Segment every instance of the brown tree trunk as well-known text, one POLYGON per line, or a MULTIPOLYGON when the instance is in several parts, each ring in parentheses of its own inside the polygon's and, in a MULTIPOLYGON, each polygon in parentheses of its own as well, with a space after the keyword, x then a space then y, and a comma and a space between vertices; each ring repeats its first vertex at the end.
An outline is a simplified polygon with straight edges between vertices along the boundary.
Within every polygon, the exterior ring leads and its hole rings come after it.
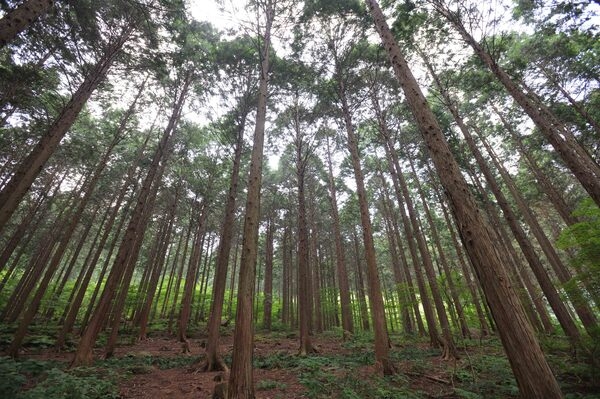
POLYGON ((11 42, 18 34, 26 29, 36 20, 43 15, 47 13, 54 4, 54 1, 50 0, 25 0, 20 5, 6 13, 0 20, 0 48, 11 42))
MULTIPOLYGON (((575 343, 579 338, 579 332, 566 307, 560 298, 553 284, 525 232, 519 223, 506 198, 502 192, 496 180, 487 164, 476 145, 474 140, 455 106, 451 103, 448 97, 446 105, 452 114, 472 153, 480 170, 483 174, 511 230, 540 285, 567 336, 575 343)), ((437 79, 434 73, 434 79, 437 79)), ((438 84, 438 87, 443 87, 438 84)))
POLYGON ((165 232, 161 238, 161 246, 154 261, 154 265, 150 279, 146 291, 145 300, 139 316, 139 326, 138 339, 143 340, 147 339, 147 326, 149 319, 151 309, 154 299, 159 278, 163 269, 167 252, 167 249, 169 245, 175 219, 175 213, 179 195, 179 191, 176 191, 175 196, 171 201, 168 219, 168 225, 165 232))
POLYGON ((502 263, 500 255, 494 245, 491 229, 481 214, 443 134, 428 104, 408 66, 389 28, 382 12, 375 0, 366 0, 367 5, 373 15, 375 26, 380 36, 398 80, 403 89, 410 107, 433 160, 453 210, 463 242, 471 258, 494 317, 505 351, 506 351, 522 396, 529 398, 562 398, 562 394, 516 295, 510 286, 510 281, 502 263))
POLYGON ((362 261, 363 256, 360 250, 358 235, 354 230, 353 232, 353 236, 356 270, 355 274, 356 276, 356 285, 359 305, 360 317, 362 324, 362 329, 366 331, 370 330, 369 315, 364 282, 364 274, 362 265, 362 261))
POLYGON ((511 137, 517 146, 521 155, 524 159, 530 170, 534 175, 541 188, 555 208, 558 213, 567 225, 571 225, 577 222, 576 218, 572 215, 573 209, 568 205, 563 197, 554 186, 553 186, 548 177, 540 168, 537 162, 525 147, 521 138, 508 122, 502 114, 496 107, 492 105, 496 113, 500 118, 505 129, 509 132, 511 137))
POLYGON ((311 281, 312 275, 309 254, 309 236, 307 218, 305 191, 305 174, 308 158, 308 151, 304 149, 306 145, 301 134, 298 120, 296 118, 295 123, 296 175, 297 185, 298 217, 298 237, 297 235, 298 249, 297 265, 298 271, 298 291, 299 313, 299 337, 300 341, 299 354, 302 357, 315 352, 311 340, 313 316, 312 296, 313 294, 311 281))
POLYGON ((465 279, 474 304, 480 325, 482 335, 489 335, 491 332, 484 313, 479 297, 477 288, 474 283, 468 266, 465 261, 462 246, 458 241, 455 231, 455 228, 451 220, 436 181, 435 182, 433 172, 430 168, 429 163, 427 163, 430 181, 434 182, 434 186, 435 192, 443 212, 445 222, 449 232, 462 272, 465 279))
POLYGON ((204 236, 206 219, 208 215, 206 203, 204 202, 195 204, 197 217, 195 224, 196 228, 194 236, 191 255, 189 260, 181 302, 178 320, 178 339, 183 345, 183 353, 191 353, 190 344, 186 337, 187 329, 191 314, 193 293, 196 282, 196 277, 198 273, 200 265, 201 255, 203 245, 202 240, 204 236))
POLYGON ((273 288, 273 263, 274 241, 274 220, 269 220, 266 233, 265 242, 265 264, 264 287, 263 328, 268 331, 271 331, 272 321, 273 288))
POLYGON ((596 204, 600 206, 600 167, 583 148, 579 143, 572 139, 572 135, 551 111, 540 101, 535 97, 527 96, 504 70, 492 57, 469 33, 463 24, 459 15, 451 11, 442 5, 440 0, 434 0, 434 4, 436 8, 459 32, 467 44, 471 46, 476 54, 497 78, 513 98, 523 109, 554 148, 565 164, 577 178, 596 204))
POLYGON ((373 238, 372 227, 369 211, 367 194, 364 181, 364 175, 361 168, 358 144, 354 129, 346 96, 346 91, 339 65, 336 65, 336 71, 338 87, 338 94, 341 105, 347 137, 347 146, 351 156, 359 205, 367 269, 366 271, 368 287, 370 308, 375 338, 375 355, 377 366, 381 368, 384 375, 390 375, 395 373, 396 369, 389 357, 389 339, 386 326, 386 320, 380 281, 377 267, 377 263, 373 238))
POLYGON ((430 228, 433 242, 437 250, 440 262, 444 271, 452 299, 456 310, 459 323, 463 337, 470 338, 470 332, 466 320, 462 305, 459 298, 445 253, 443 247, 442 249, 440 238, 425 196, 424 191, 419 181, 419 178, 415 169, 412 159, 409 159, 409 163, 414 177, 413 181, 416 186, 420 196, 422 205, 430 228))
POLYGON ((271 29, 275 12, 273 3, 269 0, 264 8, 265 25, 262 45, 260 49, 260 56, 261 60, 257 107, 256 121, 248 180, 248 189, 243 231, 242 248, 239 277, 235 328, 234 333, 234 346, 232 354, 232 360, 227 399, 253 399, 255 395, 252 364, 253 350, 253 291, 258 250, 258 233, 260 218, 260 209, 262 170, 269 73, 270 69, 269 52, 271 41, 271 29))
POLYGON ((535 319, 539 316, 541 322, 543 327, 542 331, 548 334, 553 332, 554 328, 549 315, 546 309, 547 305, 544 301, 542 296, 530 277, 528 272, 520 262, 520 258, 515 249, 511 238, 508 234, 504 226, 498 213, 497 207, 489 201, 483 193, 488 192, 483 187, 477 176, 470 172, 471 178, 478 190, 480 196, 483 200, 487 213, 492 225, 496 227, 497 238, 499 243, 504 246, 505 250, 508 254, 507 260, 508 270, 513 276, 514 289, 518 294, 525 309, 532 323, 536 323, 535 319), (527 302, 532 302, 537 312, 538 313, 529 311, 527 302), (525 286, 527 293, 521 287, 525 286))
POLYGON ((16 168, 11 179, 0 192, 0 232, 16 209, 33 182, 57 147, 62 138, 70 128, 91 95, 106 76, 113 62, 130 36, 133 28, 129 27, 112 43, 107 47, 103 55, 91 70, 65 107, 31 152, 16 168))
POLYGON ((403 225, 416 278, 427 326, 428 333, 432 347, 438 348, 442 340, 438 333, 435 317, 427 288, 426 288, 421 269, 420 260, 415 237, 415 232, 409 219, 405 211, 405 202, 398 175, 399 165, 399 160, 396 151, 386 142, 384 146, 389 165, 389 169, 392 179, 398 203, 403 225))
POLYGON ((233 234, 235 222, 236 199, 238 190, 240 165, 243 148, 243 135, 249 110, 247 103, 243 103, 239 118, 229 189, 226 203, 223 223, 221 227, 221 236, 217 254, 213 286, 211 307, 209 320, 207 328, 208 334, 206 345, 206 363, 199 368, 206 371, 228 370, 228 368, 221 358, 219 352, 219 341, 220 335, 219 331, 223 310, 224 299, 230 254, 233 241, 233 234))
MULTIPOLYGON (((553 269, 556 275, 563 286, 568 285, 571 281, 573 277, 562 261, 539 224, 536 217, 528 206, 516 187, 512 179, 497 157, 494 151, 480 133, 480 139, 486 148, 494 164, 499 171, 505 183, 512 195, 525 221, 536 238, 541 248, 553 269)), ((596 318, 584 299, 581 291, 577 285, 564 288, 576 312, 589 335, 593 336, 597 326, 596 318)))
POLYGON ((127 270, 127 266, 133 262, 132 257, 136 241, 142 239, 138 236, 143 236, 146 225, 149 203, 153 203, 155 195, 151 195, 153 187, 157 187, 157 182, 161 177, 168 155, 171 150, 171 141, 181 114, 188 90, 193 77, 192 73, 188 72, 182 85, 171 116, 156 150, 137 198, 136 203, 108 278, 98 304, 81 338, 73 361, 71 366, 89 365, 93 360, 92 348, 105 320, 117 288, 127 270))
POLYGON ((458 353, 455 346, 445 308, 440 292, 430 253, 417 220, 417 214, 410 195, 407 184, 403 175, 397 155, 396 151, 393 145, 390 133, 387 127, 386 117, 380 108, 376 94, 374 94, 372 100, 373 105, 378 121, 380 133, 385 142, 386 152, 392 156, 393 166, 395 170, 395 176, 398 182, 403 198, 403 203, 405 204, 412 229, 412 233, 416 241, 428 281, 444 339, 440 341, 443 347, 443 358, 447 359, 451 358, 458 359, 458 353))
POLYGON ((282 243, 282 307, 281 320, 284 325, 290 325, 290 288, 291 284, 290 279, 290 265, 291 261, 290 250, 290 229, 287 225, 284 229, 284 233, 282 243))
POLYGON ((402 315, 402 325, 405 333, 410 335, 414 334, 414 328, 410 316, 409 310, 410 298, 407 294, 407 285, 406 278, 400 265, 400 259, 398 253, 398 247, 391 217, 389 192, 387 184, 380 170, 379 175, 381 182, 383 197, 381 201, 385 228, 388 240, 396 289, 398 295, 400 311, 402 315))
POLYGON ((338 283, 340 290, 340 295, 342 322, 342 326, 343 330, 353 333, 354 329, 351 306, 348 274, 345 262, 343 246, 340 225, 339 213, 338 209, 336 188, 333 173, 333 168, 331 158, 331 151, 329 137, 326 138, 327 152, 328 181, 329 197, 332 210, 333 231, 335 244, 336 261, 336 265, 338 276, 338 283))

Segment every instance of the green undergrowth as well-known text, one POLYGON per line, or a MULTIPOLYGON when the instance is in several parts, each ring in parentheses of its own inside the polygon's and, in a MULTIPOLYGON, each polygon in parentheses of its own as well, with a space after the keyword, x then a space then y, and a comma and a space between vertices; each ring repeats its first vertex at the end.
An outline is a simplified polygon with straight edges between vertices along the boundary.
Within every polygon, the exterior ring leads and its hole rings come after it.
MULTIPOLYGON (((518 398, 518 389, 499 339, 495 337, 479 340, 457 341, 460 359, 456 361, 441 361, 441 349, 431 348, 426 339, 391 334, 390 360, 397 366, 398 374, 383 378, 375 372, 375 357, 373 351, 373 335, 369 333, 358 333, 339 344, 343 334, 337 331, 314 338, 320 352, 303 358, 288 350, 273 351, 267 355, 255 355, 253 364, 256 369, 284 370, 297 376, 308 398, 450 398, 485 399, 518 398)), ((6 357, 0 358, 0 398, 30 399, 35 398, 51 399, 60 398, 118 398, 118 382, 133 375, 150 373, 158 369, 189 369, 199 362, 199 356, 157 356, 140 350, 122 357, 96 361, 92 367, 68 369, 67 362, 25 359, 16 361, 6 357)), ((600 399, 600 343, 591 340, 574 349, 565 338, 553 336, 541 338, 542 347, 567 399, 600 399)), ((51 332, 36 328, 29 337, 25 356, 49 345, 51 332)), ((282 391, 290 390, 284 383, 269 379, 256 381, 256 391, 276 389, 282 391)), ((293 332, 278 331, 273 334, 257 335, 257 339, 266 344, 281 339, 293 332)), ((231 364, 231 353, 225 353, 225 363, 231 364)), ((10 329, 0 331, 0 336, 10 333, 10 329)))
POLYGON ((0 397, 4 398, 25 399, 52 399, 56 398, 87 399, 118 398, 117 382, 117 375, 113 370, 96 367, 82 367, 66 370, 66 364, 58 362, 31 360, 16 361, 10 358, 2 357, 0 361, 0 397))

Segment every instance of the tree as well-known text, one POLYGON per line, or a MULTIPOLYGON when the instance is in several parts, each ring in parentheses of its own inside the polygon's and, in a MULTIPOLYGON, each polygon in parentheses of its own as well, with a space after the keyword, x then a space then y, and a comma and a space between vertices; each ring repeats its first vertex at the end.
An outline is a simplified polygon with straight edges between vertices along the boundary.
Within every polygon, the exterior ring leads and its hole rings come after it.
POLYGON ((258 1, 256 6, 260 11, 264 20, 259 44, 260 66, 256 122, 250 164, 248 180, 248 189, 244 221, 242 244, 242 252, 240 265, 234 340, 235 344, 232 355, 232 360, 227 399, 249 399, 254 398, 254 388, 252 364, 253 342, 253 331, 252 327, 253 313, 253 295, 256 265, 258 250, 258 234, 260 214, 260 197, 262 174, 262 167, 270 65, 271 31, 276 13, 277 1, 273 0, 258 1))
POLYGON ((435 9, 449 21, 458 31, 466 43, 472 47, 476 54, 497 78, 515 100, 529 116, 547 140, 554 148, 566 165, 577 178, 588 193, 599 206, 600 204, 600 167, 558 118, 552 113, 550 109, 535 96, 528 96, 491 55, 482 44, 478 43, 466 28, 460 11, 452 11, 440 0, 432 0, 435 9))
POLYGON ((32 23, 50 10, 54 4, 54 0, 27 0, 5 14, 0 20, 0 48, 3 47, 14 39, 19 33, 23 31, 32 23))
POLYGON ((522 395, 532 398, 561 398, 562 394, 515 293, 511 287, 499 253, 493 243, 491 228, 483 218, 451 152, 447 142, 428 104, 388 26, 382 11, 375 0, 365 0, 372 15, 376 29, 381 39, 395 74, 403 90, 409 105, 446 192, 464 244, 471 259, 497 325, 500 336, 522 395))

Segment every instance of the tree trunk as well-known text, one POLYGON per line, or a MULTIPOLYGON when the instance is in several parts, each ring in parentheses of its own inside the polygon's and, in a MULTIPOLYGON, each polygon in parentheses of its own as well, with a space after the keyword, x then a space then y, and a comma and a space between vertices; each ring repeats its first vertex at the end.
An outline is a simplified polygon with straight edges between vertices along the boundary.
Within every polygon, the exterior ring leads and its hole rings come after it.
POLYGON ((309 237, 307 221, 307 217, 305 193, 305 180, 306 160, 305 155, 302 150, 303 146, 298 127, 295 143, 296 149, 296 166, 298 213, 298 255, 297 259, 298 275, 299 326, 299 336, 300 340, 299 355, 302 356, 315 352, 311 341, 313 308, 311 299, 312 293, 312 289, 311 278, 312 276, 309 257, 309 237))
POLYGON ((437 348, 442 342, 438 332, 434 314, 428 291, 425 284, 419 262, 420 260, 415 237, 415 232, 405 210, 405 202, 400 183, 399 175, 399 160, 396 152, 386 138, 384 147, 388 161, 390 174, 391 174, 393 183, 405 233, 408 244, 416 279, 427 324, 427 328, 431 346, 437 348))
POLYGON ((168 225, 165 232, 162 236, 161 242, 161 246, 154 261, 154 266, 152 270, 152 274, 150 278, 146 292, 144 304, 139 315, 139 331, 138 336, 139 340, 144 340, 148 338, 146 334, 150 313, 153 303, 159 278, 163 269, 169 245, 175 219, 175 213, 177 206, 179 194, 179 191, 177 190, 171 204, 168 219, 168 225))
POLYGON ((412 159, 409 159, 409 164, 411 168, 414 178, 413 180, 419 193, 424 211, 426 217, 430 228, 433 242, 437 250, 440 262, 445 273, 452 299, 456 309, 458 319, 463 337, 470 338, 470 332, 465 317, 462 305, 455 286, 448 262, 441 244, 440 238, 430 210, 425 197, 424 191, 419 181, 419 177, 414 167, 412 159))
POLYGON ((41 16, 47 13, 54 4, 54 1, 50 0, 26 0, 15 8, 6 13, 0 20, 0 48, 2 48, 13 40, 21 32, 28 28, 30 24, 31 24, 41 16))
POLYGON ((573 139, 571 134, 552 112, 540 101, 524 93, 519 87, 483 47, 471 36, 462 23, 459 16, 443 6, 440 1, 437 0, 433 2, 436 8, 459 32, 467 44, 471 46, 476 54, 497 78, 513 98, 523 109, 554 148, 565 164, 577 178, 596 204, 600 206, 600 167, 591 157, 580 144, 573 139))
POLYGON ((354 329, 352 316, 348 275, 345 260, 341 233, 336 188, 333 173, 329 137, 326 138, 327 150, 328 184, 329 192, 329 197, 332 210, 333 231, 334 235, 336 258, 336 265, 338 276, 338 283, 340 290, 340 296, 342 320, 342 326, 343 330, 353 333, 354 329))
POLYGON ((195 223, 196 229, 194 235, 191 255, 189 260, 181 302, 178 320, 178 339, 183 345, 183 353, 191 353, 190 345, 186 335, 192 307, 192 299, 197 276, 200 265, 201 255, 203 245, 202 240, 205 233, 205 224, 208 213, 206 204, 203 200, 202 204, 198 202, 195 203, 197 218, 195 223))
POLYGON ((369 315, 364 282, 364 274, 361 260, 363 257, 360 251, 359 244, 358 234, 353 230, 353 236, 356 270, 355 274, 356 276, 356 284, 359 306, 360 314, 360 318, 362 322, 362 329, 366 331, 370 330, 369 315))
POLYGON ((269 73, 270 69, 269 54, 271 42, 271 29, 274 17, 274 4, 269 1, 264 7, 265 24, 263 40, 260 50, 261 63, 257 107, 256 121, 248 180, 248 189, 243 231, 242 248, 238 288, 238 294, 234 335, 234 346, 232 354, 232 364, 227 395, 227 399, 253 399, 255 395, 252 364, 253 350, 253 291, 258 250, 258 234, 260 218, 260 210, 262 170, 269 73))
POLYGON ((480 139, 486 148, 493 162, 500 173, 505 183, 512 195, 525 221, 536 238, 541 248, 566 292, 576 312, 589 335, 594 336, 597 325, 596 318, 584 299, 581 291, 577 285, 568 286, 573 277, 560 258, 553 247, 542 228, 539 224, 536 217, 526 203, 524 199, 517 189, 512 179, 504 167, 498 159, 494 151, 480 133, 480 139))
POLYGON ((271 331, 272 321, 273 288, 273 263, 274 241, 274 220, 269 220, 266 233, 265 242, 265 264, 264 287, 264 303, 263 324, 263 328, 268 331, 271 331))
POLYGON ((156 150, 137 198, 136 203, 108 278, 98 304, 81 338, 73 361, 71 366, 89 365, 93 360, 92 348, 108 313, 115 292, 127 269, 127 265, 136 261, 131 259, 134 251, 136 241, 140 240, 139 236, 143 236, 147 220, 145 216, 149 213, 147 208, 154 202, 155 195, 151 195, 153 189, 162 176, 167 157, 171 150, 171 141, 181 114, 188 90, 193 76, 189 71, 185 78, 171 116, 156 150))
POLYGON ((233 233, 235 222, 236 199, 238 190, 240 165, 243 148, 243 135, 246 123, 246 119, 249 108, 243 103, 240 115, 240 120, 237 130, 237 134, 230 180, 230 185, 226 202, 225 207, 223 223, 221 227, 221 236, 217 254, 211 304, 210 316, 207 328, 208 332, 208 336, 206 344, 206 363, 199 367, 203 370, 208 371, 227 370, 227 367, 221 358, 219 352, 220 327, 223 310, 224 299, 230 254, 233 241, 233 233))
POLYGON ((116 40, 107 47, 103 55, 91 70, 60 114, 26 158, 17 166, 9 182, 5 185, 0 193, 0 232, 16 209, 33 182, 57 147, 59 143, 74 122, 91 95, 106 76, 110 67, 132 32, 132 28, 128 26, 116 40))
POLYGON ((431 292, 438 317, 442 330, 442 334, 444 339, 440 341, 443 347, 443 358, 447 359, 451 358, 458 359, 458 353, 455 346, 446 312, 437 282, 431 257, 417 219, 416 211, 411 198, 409 190, 401 169, 397 154, 392 142, 391 136, 388 130, 387 125, 386 117, 381 110, 375 92, 372 97, 372 101, 378 121, 380 133, 384 140, 387 149, 387 153, 392 155, 392 159, 396 177, 403 197, 403 203, 405 204, 412 229, 412 233, 416 241, 426 274, 428 279, 431 292))
POLYGON ((497 201, 510 228, 522 251, 557 317, 563 329, 572 342, 579 340, 579 332, 566 307, 560 298, 541 261, 537 255, 530 241, 527 237, 499 186, 489 167, 483 158, 469 130, 445 91, 437 78, 436 74, 432 74, 438 86, 446 97, 446 105, 453 116, 455 121, 464 137, 467 144, 497 201))
POLYGON ((351 157, 355 180, 360 212, 367 270, 366 269, 371 314, 375 339, 375 355, 377 367, 381 367, 384 375, 393 375, 397 370, 389 358, 389 339, 386 326, 386 320, 380 281, 377 267, 377 263, 367 196, 364 180, 364 175, 361 168, 358 144, 354 129, 346 96, 346 92, 340 67, 336 64, 336 71, 338 87, 338 94, 341 105, 347 137, 347 144, 351 157))
POLYGON ((373 16, 375 26, 382 40, 397 78, 403 89, 410 107, 433 160, 452 207, 463 242, 470 256, 487 299, 522 395, 528 398, 562 398, 562 394, 515 293, 512 289, 500 256, 494 245, 491 229, 483 217, 456 162, 451 153, 447 142, 428 104, 408 66, 386 22, 384 15, 375 0, 365 0, 373 16))
POLYGON ((405 333, 410 335, 414 334, 414 329, 411 320, 409 310, 410 298, 408 295, 406 278, 400 265, 400 259, 398 253, 398 247, 391 219, 390 203, 388 186, 381 171, 378 171, 381 182, 383 197, 381 201, 385 228, 392 262, 392 268, 394 275, 394 279, 399 300, 399 305, 402 316, 402 325, 405 333))

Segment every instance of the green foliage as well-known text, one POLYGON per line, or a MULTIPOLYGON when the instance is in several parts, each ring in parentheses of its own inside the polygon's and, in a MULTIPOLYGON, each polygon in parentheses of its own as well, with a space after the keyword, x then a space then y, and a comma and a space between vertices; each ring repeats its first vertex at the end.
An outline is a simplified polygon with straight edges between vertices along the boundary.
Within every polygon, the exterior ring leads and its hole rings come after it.
POLYGON ((112 358, 98 361, 96 364, 98 367, 102 367, 110 369, 116 369, 133 372, 136 375, 136 370, 140 370, 146 367, 156 367, 160 369, 170 369, 187 367, 200 362, 200 357, 196 356, 187 356, 163 357, 148 355, 142 353, 138 356, 130 354, 121 358, 112 358))
POLYGON ((75 369, 67 373, 54 367, 47 372, 47 378, 35 387, 17 396, 18 399, 40 399, 59 398, 88 399, 101 398, 106 399, 119 397, 116 385, 114 381, 115 376, 102 376, 98 377, 98 370, 94 368, 81 368, 75 369))
POLYGON ((256 390, 268 390, 275 389, 284 390, 287 388, 287 384, 272 380, 260 380, 256 385, 256 390))
POLYGON ((3 356, 0 360, 0 373, 2 377, 0 381, 0 397, 4 398, 27 399, 42 399, 67 398, 71 399, 118 398, 116 383, 116 374, 108 371, 96 368, 77 368, 67 371, 60 370, 63 365, 55 362, 30 360, 17 361, 3 356), (23 388, 27 382, 27 389, 23 388))
POLYGON ((576 249, 576 254, 572 259, 572 263, 578 272, 576 278, 564 288, 569 289, 569 284, 576 284, 579 282, 585 282, 587 287, 591 288, 591 293, 596 298, 600 297, 600 208, 589 198, 582 201, 574 213, 581 221, 568 227, 562 232, 558 242, 558 246, 563 249, 576 249))

